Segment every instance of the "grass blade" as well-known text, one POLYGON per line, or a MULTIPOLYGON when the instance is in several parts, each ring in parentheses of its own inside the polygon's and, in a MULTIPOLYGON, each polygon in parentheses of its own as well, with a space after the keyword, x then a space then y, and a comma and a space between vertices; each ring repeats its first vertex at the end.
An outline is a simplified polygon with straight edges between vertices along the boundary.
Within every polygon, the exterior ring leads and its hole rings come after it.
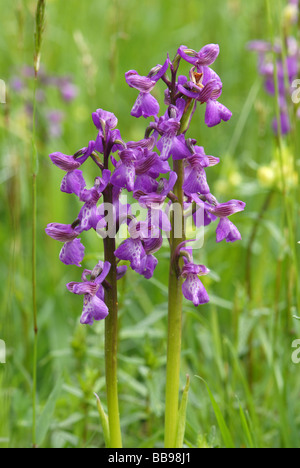
POLYGON ((45 406, 38 420, 37 425, 37 445, 40 446, 43 442, 46 436, 50 426, 58 397, 59 397, 61 391, 63 380, 61 376, 57 381, 57 382, 47 401, 45 406))
POLYGON ((235 444, 234 443, 228 427, 222 414, 218 404, 217 403, 208 385, 201 377, 197 376, 197 377, 205 383, 210 400, 212 404, 213 408, 218 424, 226 448, 235 448, 235 444))

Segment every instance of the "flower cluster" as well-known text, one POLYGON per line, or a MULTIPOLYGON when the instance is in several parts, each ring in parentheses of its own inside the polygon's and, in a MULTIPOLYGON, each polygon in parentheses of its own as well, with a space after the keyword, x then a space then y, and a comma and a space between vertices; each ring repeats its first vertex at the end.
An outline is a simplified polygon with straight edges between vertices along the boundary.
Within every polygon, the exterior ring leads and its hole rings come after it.
MULTIPOLYGON (((220 78, 210 67, 219 55, 219 46, 211 43, 197 52, 184 46, 179 47, 173 63, 168 56, 163 65, 157 65, 144 77, 134 70, 128 71, 125 76, 127 84, 139 92, 131 113, 135 117, 155 117, 147 128, 143 139, 133 142, 124 140, 117 128, 118 122, 115 114, 99 109, 91 115, 97 131, 96 139, 72 155, 66 155, 58 152, 50 155, 52 162, 66 173, 61 184, 61 191, 77 196, 83 205, 76 220, 71 225, 49 224, 46 231, 49 236, 63 243, 60 258, 65 264, 81 266, 85 250, 80 237, 84 231, 93 230, 102 236, 109 235, 115 236, 122 224, 127 226, 128 237, 114 251, 118 264, 116 278, 120 279, 126 272, 129 265, 138 274, 150 280, 159 262, 155 255, 163 245, 163 236, 170 237, 172 226, 169 215, 171 206, 178 202, 174 189, 178 181, 178 175, 172 164, 179 160, 183 166, 183 180, 180 188, 184 201, 180 220, 192 217, 197 228, 217 221, 216 241, 234 242, 242 238, 239 231, 229 218, 233 214, 244 210, 245 204, 238 200, 231 200, 226 203, 219 203, 211 193, 206 174, 209 168, 219 163, 219 158, 205 154, 204 147, 196 145, 198 141, 185 137, 197 105, 205 104, 205 125, 212 127, 231 118, 231 112, 219 102, 223 86, 220 78), (80 167, 89 159, 95 163, 99 173, 92 188, 88 189, 80 167), (130 205, 120 203, 120 195, 129 192, 146 215, 140 220, 134 215, 130 205), (165 99, 166 111, 160 116, 160 105, 151 93, 159 81, 166 83, 165 99), (190 76, 177 75, 181 60, 191 63, 190 76), (105 205, 109 197, 111 204, 111 210, 105 205), (112 211, 112 218, 106 215, 107 211, 112 211)), ((84 295, 84 307, 80 323, 91 324, 106 317, 108 311, 104 301, 104 290, 110 286, 105 279, 111 267, 109 263, 100 261, 92 271, 84 270, 81 283, 71 283, 66 286, 72 293, 84 295)), ((178 275, 183 278, 182 294, 196 306, 209 302, 209 297, 199 278, 210 271, 204 266, 195 264, 191 250, 185 246, 189 241, 180 242, 173 260, 177 266, 178 275)))
MULTIPOLYGON (((250 42, 248 46, 249 49, 258 53, 258 68, 259 72, 264 78, 266 92, 272 96, 278 95, 278 104, 280 111, 280 120, 281 134, 285 135, 289 133, 292 127, 289 112, 289 106, 292 99, 294 82, 299 75, 300 55, 297 38, 290 33, 291 28, 298 22, 299 10, 299 0, 288 0, 288 4, 285 9, 283 15, 283 33, 285 37, 285 46, 280 39, 273 44, 266 41, 259 40, 250 42)), ((279 132, 277 116, 272 123, 273 130, 276 136, 279 132)), ((297 117, 300 118, 300 107, 297 112, 297 117)))

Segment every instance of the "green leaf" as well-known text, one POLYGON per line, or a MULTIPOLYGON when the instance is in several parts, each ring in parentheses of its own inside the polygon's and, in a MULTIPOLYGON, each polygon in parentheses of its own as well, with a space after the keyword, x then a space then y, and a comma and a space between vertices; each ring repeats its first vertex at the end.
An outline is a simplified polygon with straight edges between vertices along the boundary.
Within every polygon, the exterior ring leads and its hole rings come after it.
POLYGON ((218 424, 226 448, 235 448, 235 444, 234 443, 227 425, 219 407, 208 385, 207 384, 201 377, 197 376, 197 377, 205 383, 213 408, 218 424))
POLYGON ((103 432, 103 434, 105 442, 105 446, 106 448, 110 448, 110 433, 108 417, 104 410, 99 397, 96 393, 94 394, 97 400, 97 407, 99 414, 103 432))
POLYGON ((185 430, 186 422, 186 415, 188 400, 188 395, 190 384, 190 378, 188 374, 185 387, 183 393, 180 407, 178 415, 177 432, 176 440, 175 444, 175 448, 182 448, 183 446, 185 430))
POLYGON ((61 376, 57 381, 57 382, 47 401, 47 402, 38 420, 37 425, 37 443, 39 447, 42 444, 46 436, 50 426, 55 408, 57 400, 61 391, 63 380, 61 376))
POLYGON ((246 416, 241 405, 239 403, 239 409, 241 421, 244 433, 246 437, 249 448, 255 448, 254 444, 246 416))

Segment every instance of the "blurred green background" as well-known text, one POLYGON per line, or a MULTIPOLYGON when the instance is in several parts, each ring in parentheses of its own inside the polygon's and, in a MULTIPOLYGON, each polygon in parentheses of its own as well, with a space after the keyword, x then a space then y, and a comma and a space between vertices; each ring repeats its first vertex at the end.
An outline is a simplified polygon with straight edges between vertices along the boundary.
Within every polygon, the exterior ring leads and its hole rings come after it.
MULTIPOLYGON (((242 234, 242 243, 216 245, 213 227, 206 231, 204 247, 195 258, 211 269, 211 275, 204 280, 212 303, 196 309, 185 301, 184 308, 182 367, 182 386, 187 373, 192 377, 185 442, 189 447, 224 447, 229 432, 236 447, 299 447, 300 413, 300 367, 291 361, 293 340, 300 339, 299 322, 293 318, 297 311, 295 259, 291 255, 282 193, 277 182, 276 142, 271 129, 275 102, 264 93, 262 80, 257 73, 257 57, 245 48, 251 39, 270 39, 265 1, 261 0, 216 0, 212 3, 201 0, 89 0, 47 0, 46 24, 42 49, 42 68, 48 76, 70 76, 79 93, 70 104, 63 101, 56 87, 39 84, 44 96, 37 106, 37 139, 39 158, 37 248, 38 274, 38 442, 41 447, 104 447, 94 391, 105 404, 103 339, 104 326, 102 322, 90 328, 79 325, 82 302, 66 290, 65 283, 79 280, 80 270, 60 264, 58 257, 61 246, 45 236, 45 226, 51 222, 71 223, 77 215, 80 203, 59 191, 62 174, 49 160, 48 154, 55 151, 73 154, 97 136, 90 114, 99 107, 117 114, 122 136, 126 141, 143 138, 146 121, 129 116, 137 92, 127 86, 123 74, 132 68, 145 76, 155 64, 164 62, 168 52, 172 59, 181 43, 198 51, 206 43, 220 43, 221 54, 213 67, 221 77, 224 85, 221 102, 233 111, 232 121, 212 129, 204 128, 204 109, 198 109, 189 132, 208 153, 220 157, 222 162, 209 170, 208 179, 213 192, 221 202, 239 198, 247 203, 247 210, 233 219, 242 234), (49 112, 52 108, 64 113, 62 134, 56 138, 49 133, 49 112), (215 411, 205 384, 197 376, 206 381, 218 406, 215 411), (220 423, 220 413, 224 419, 227 430, 220 423)), ((7 85, 7 104, 0 104, 0 192, 1 200, 0 263, 1 305, 0 338, 5 340, 7 348, 6 364, 0 364, 0 447, 31 447, 33 333, 31 291, 31 163, 32 145, 30 109, 33 95, 33 79, 23 77, 24 65, 33 66, 35 0, 16 0, 1 3, 2 26, 0 36, 0 77, 7 85), (16 91, 16 78, 23 79, 24 86, 21 92, 16 91)), ((148 282, 131 271, 120 284, 120 321, 119 374, 121 418, 125 447, 161 447, 163 438, 164 388, 165 376, 168 251, 166 247, 159 254, 159 264, 154 278, 148 282)), ((299 214, 298 179, 291 161, 298 160, 299 141, 283 143, 290 200, 293 204, 295 217, 299 214)), ((83 238, 88 250, 82 267, 91 268, 102 257, 101 241, 88 232, 83 238)), ((163 84, 156 86, 155 93, 163 108, 163 84)), ((87 169, 90 184, 95 174, 91 165, 87 169)), ((275 0, 278 16, 285 3, 275 0)))

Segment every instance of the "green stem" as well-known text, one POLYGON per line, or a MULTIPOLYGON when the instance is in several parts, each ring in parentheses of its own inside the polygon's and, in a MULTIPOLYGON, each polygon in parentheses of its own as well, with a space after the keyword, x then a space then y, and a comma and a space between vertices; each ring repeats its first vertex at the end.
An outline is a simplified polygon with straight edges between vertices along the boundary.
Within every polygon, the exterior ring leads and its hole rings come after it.
MULTIPOLYGON (((180 370, 181 346, 182 324, 182 278, 178 277, 175 266, 172 261, 170 262, 169 285, 168 329, 167 360, 166 393, 165 424, 165 448, 176 448, 176 440, 178 420, 179 400, 180 370)), ((174 188, 174 192, 182 208, 183 213, 183 161, 174 161, 174 170, 177 174, 178 178, 174 188)), ((182 215, 182 234, 180 238, 175 237, 176 226, 175 226, 174 215, 172 220, 171 243, 171 259, 178 245, 184 241, 184 219, 182 215)))
MULTIPOLYGON (((118 395, 117 366, 118 330, 118 307, 117 284, 117 266, 114 252, 116 248, 115 242, 115 238, 107 237, 104 241, 105 260, 111 264, 111 268, 109 274, 106 279, 110 287, 105 290, 105 301, 110 313, 105 320, 105 351, 107 402, 110 438, 110 448, 122 448, 122 440, 120 422, 118 395)), ((105 203, 112 203, 112 187, 109 186, 104 193, 104 199, 105 203)))
POLYGON ((32 142, 33 147, 32 160, 32 297, 33 319, 34 342, 33 355, 33 375, 32 398, 32 406, 33 410, 32 423, 32 446, 36 448, 36 403, 37 381, 37 344, 38 336, 37 313, 37 297, 36 280, 37 276, 36 255, 36 236, 37 214, 37 182, 38 160, 38 156, 36 142, 36 100, 37 80, 35 77, 34 86, 33 111, 33 119, 32 142))

